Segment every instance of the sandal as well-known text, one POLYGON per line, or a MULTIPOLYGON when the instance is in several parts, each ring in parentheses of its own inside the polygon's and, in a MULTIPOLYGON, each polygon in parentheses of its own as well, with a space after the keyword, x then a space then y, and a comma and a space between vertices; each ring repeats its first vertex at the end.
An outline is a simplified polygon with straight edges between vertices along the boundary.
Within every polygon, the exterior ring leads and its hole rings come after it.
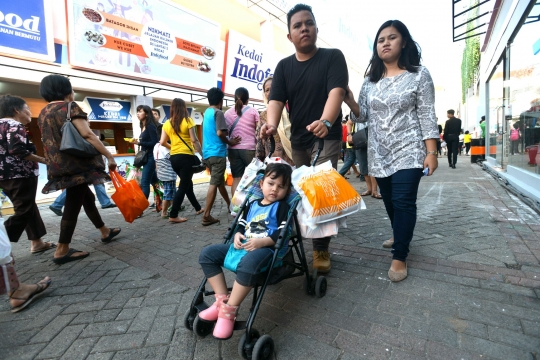
MULTIPOLYGON (((20 311, 27 307, 32 301, 46 290, 52 282, 52 281, 49 277, 49 279, 46 278, 42 280, 35 284, 37 286, 36 290, 29 295, 27 299, 19 298, 14 297, 10 295, 9 297, 10 299, 24 301, 24 303, 16 307, 11 307, 11 312, 15 313, 20 311)), ((18 290, 15 290, 11 293, 13 294, 18 290)))
POLYGON ((207 226, 215 224, 220 222, 220 220, 218 219, 216 219, 211 216, 207 217, 209 218, 205 218, 203 217, 202 221, 202 225, 205 226, 207 226))
POLYGON ((169 218, 169 222, 172 223, 182 223, 187 221, 188 220, 187 218, 177 217, 175 218, 169 218))
POLYGON ((91 254, 87 253, 86 254, 79 256, 74 257, 70 256, 72 255, 79 252, 79 253, 83 253, 83 251, 80 251, 73 248, 69 249, 68 253, 62 257, 58 258, 53 258, 53 262, 58 265, 61 265, 66 263, 83 259, 89 256, 91 254))
POLYGON ((57 245, 53 243, 48 242, 44 242, 45 246, 43 248, 36 250, 32 250, 31 253, 33 254, 37 254, 42 253, 46 251, 51 249, 56 248, 57 245))
POLYGON ((106 238, 102 238, 101 240, 103 243, 107 243, 111 241, 116 236, 121 232, 121 229, 119 228, 112 228, 114 229, 110 229, 109 235, 106 238))
POLYGON ((367 196, 372 195, 372 192, 370 191, 366 191, 362 193, 361 192, 360 196, 367 196))
POLYGON ((371 195, 372 197, 378 199, 382 199, 382 195, 378 194, 379 193, 375 193, 371 195))
POLYGON ((204 213, 205 210, 203 209, 198 210, 200 211, 196 211, 196 215, 198 215, 204 213))

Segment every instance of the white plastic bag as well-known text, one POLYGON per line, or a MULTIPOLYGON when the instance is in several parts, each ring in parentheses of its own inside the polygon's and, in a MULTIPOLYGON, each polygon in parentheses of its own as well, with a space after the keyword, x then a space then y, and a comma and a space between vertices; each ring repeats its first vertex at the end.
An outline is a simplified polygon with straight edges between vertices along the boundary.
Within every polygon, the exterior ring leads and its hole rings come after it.
POLYGON ((4 224, 4 218, 0 218, 0 265, 4 265, 12 262, 11 254, 11 244, 7 235, 7 233, 4 224))
POLYGON ((258 171, 265 168, 265 164, 257 158, 254 158, 251 163, 247 166, 241 179, 237 187, 234 195, 231 201, 230 210, 232 215, 235 216, 238 212, 247 194, 246 189, 250 187, 256 177, 258 171))
POLYGON ((314 167, 303 166, 293 171, 292 176, 292 183, 302 198, 302 206, 306 214, 303 218, 306 225, 311 225, 319 224, 340 218, 356 212, 361 209, 362 200, 360 196, 356 191, 332 166, 330 160, 314 167))

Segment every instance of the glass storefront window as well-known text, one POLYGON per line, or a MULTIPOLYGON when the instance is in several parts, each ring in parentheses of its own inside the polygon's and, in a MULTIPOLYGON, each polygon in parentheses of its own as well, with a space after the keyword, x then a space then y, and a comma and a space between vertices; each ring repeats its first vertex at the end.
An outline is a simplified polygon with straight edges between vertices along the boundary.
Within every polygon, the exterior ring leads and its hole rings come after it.
POLYGON ((503 151, 502 146, 502 139, 504 116, 503 97, 503 59, 502 57, 488 83, 489 89, 489 119, 485 129, 485 134, 486 144, 489 140, 489 156, 496 159, 499 164, 501 163, 503 151))
POLYGON ((510 114, 507 133, 509 148, 509 165, 515 166, 535 172, 540 173, 537 162, 540 162, 540 156, 536 156, 537 151, 540 140, 540 21, 535 23, 525 24, 520 29, 511 46, 510 57, 510 114))

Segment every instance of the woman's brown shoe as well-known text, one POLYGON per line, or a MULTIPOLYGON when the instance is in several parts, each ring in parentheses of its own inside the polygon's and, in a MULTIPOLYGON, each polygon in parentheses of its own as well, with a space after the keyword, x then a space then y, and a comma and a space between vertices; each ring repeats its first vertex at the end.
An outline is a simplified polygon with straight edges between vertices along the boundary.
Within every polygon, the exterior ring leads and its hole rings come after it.
POLYGON ((394 242, 394 238, 393 237, 383 242, 382 246, 385 248, 392 248, 392 246, 394 242))
POLYGON ((403 271, 396 272, 389 269, 388 274, 389 279, 393 282, 399 282, 407 278, 407 264, 405 264, 405 270, 403 271))

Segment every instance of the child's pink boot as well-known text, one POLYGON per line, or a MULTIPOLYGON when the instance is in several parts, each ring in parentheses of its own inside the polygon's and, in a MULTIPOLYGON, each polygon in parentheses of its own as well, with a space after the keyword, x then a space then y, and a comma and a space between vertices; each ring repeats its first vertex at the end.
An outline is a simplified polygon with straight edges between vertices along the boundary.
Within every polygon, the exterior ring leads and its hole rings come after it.
POLYGON ((236 316, 238 312, 239 306, 231 306, 227 304, 227 299, 222 304, 219 310, 218 318, 213 332, 213 337, 219 340, 226 340, 232 337, 236 316))
POLYGON ((208 308, 204 310, 199 313, 199 318, 202 320, 210 322, 216 321, 218 318, 219 310, 224 300, 228 299, 229 295, 227 294, 215 294, 216 301, 208 308))

